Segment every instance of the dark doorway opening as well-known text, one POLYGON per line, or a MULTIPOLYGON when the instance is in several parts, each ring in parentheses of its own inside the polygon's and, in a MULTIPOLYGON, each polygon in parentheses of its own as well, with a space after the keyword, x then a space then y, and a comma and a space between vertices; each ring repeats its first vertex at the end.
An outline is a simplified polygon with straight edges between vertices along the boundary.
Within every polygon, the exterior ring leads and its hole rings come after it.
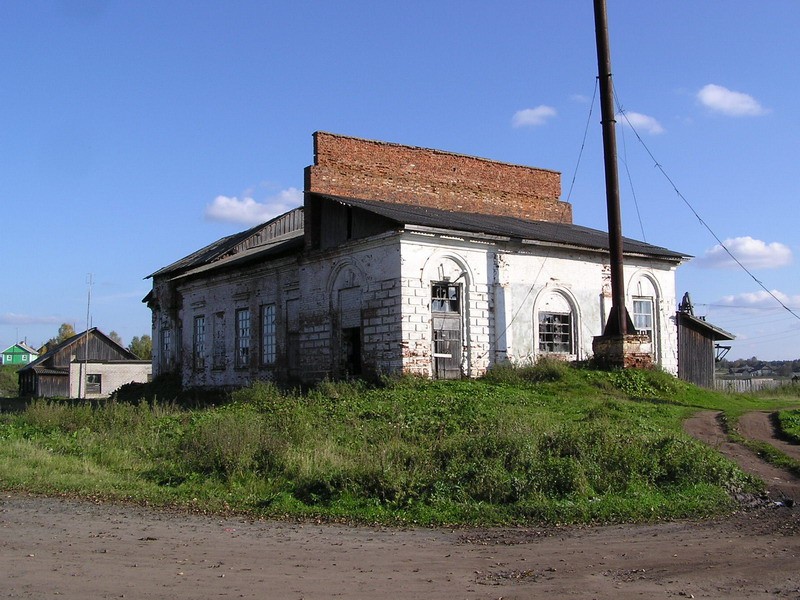
POLYGON ((343 328, 341 339, 344 375, 350 377, 356 377, 362 375, 361 338, 361 327, 343 328))

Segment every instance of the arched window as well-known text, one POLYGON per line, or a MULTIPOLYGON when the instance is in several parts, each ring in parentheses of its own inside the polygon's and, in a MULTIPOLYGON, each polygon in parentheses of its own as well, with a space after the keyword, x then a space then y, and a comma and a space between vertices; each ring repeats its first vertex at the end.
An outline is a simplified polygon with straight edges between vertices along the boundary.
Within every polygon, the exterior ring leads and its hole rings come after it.
POLYGON ((655 280, 643 270, 634 275, 629 284, 629 307, 637 333, 648 336, 651 343, 653 359, 657 364, 660 360, 660 344, 659 333, 660 329, 659 314, 659 304, 661 296, 660 290, 655 280))
POLYGON ((656 309, 660 294, 655 282, 645 274, 639 274, 634 279, 630 288, 631 292, 631 298, 632 316, 637 332, 647 335, 655 345, 658 328, 658 317, 656 309))
POLYGON ((538 353, 572 356, 576 355, 578 343, 577 336, 578 331, 576 314, 572 304, 565 295, 557 291, 550 291, 536 303, 536 313, 535 317, 536 331, 535 347, 538 353))

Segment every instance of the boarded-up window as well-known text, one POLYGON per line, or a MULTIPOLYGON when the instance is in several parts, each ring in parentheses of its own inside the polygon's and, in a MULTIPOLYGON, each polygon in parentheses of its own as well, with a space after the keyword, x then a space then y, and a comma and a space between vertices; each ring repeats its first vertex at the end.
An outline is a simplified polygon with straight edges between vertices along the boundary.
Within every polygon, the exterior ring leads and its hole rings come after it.
POLYGON ((287 357, 289 373, 293 376, 298 374, 298 370, 300 366, 300 332, 299 299, 289 299, 286 303, 286 333, 287 357))
POLYGON ((339 291, 339 301, 340 323, 342 329, 361 327, 361 306, 362 296, 360 287, 344 288, 339 291))
POLYGON ((224 312, 219 312, 214 314, 213 341, 212 364, 213 369, 224 369, 226 365, 225 334, 225 325, 224 312))

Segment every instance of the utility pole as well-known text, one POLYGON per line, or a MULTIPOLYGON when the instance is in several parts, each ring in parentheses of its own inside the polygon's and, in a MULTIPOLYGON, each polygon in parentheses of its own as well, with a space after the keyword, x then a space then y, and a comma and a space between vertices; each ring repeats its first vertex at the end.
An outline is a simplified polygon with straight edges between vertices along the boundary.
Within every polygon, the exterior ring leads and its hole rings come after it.
POLYGON ((594 357, 599 364, 612 368, 641 367, 652 366, 652 339, 638 334, 626 308, 623 263, 623 247, 616 142, 614 101, 606 4, 605 0, 594 0, 594 10, 602 125, 607 211, 609 235, 609 257, 611 276, 611 310, 602 336, 595 337, 593 341, 594 357))
MULTIPOLYGON (((595 23, 602 125, 607 211, 609 238, 612 299, 612 309, 603 335, 626 335, 628 331, 629 318, 625 304, 623 265, 623 251, 620 200, 615 127, 616 123, 614 107, 611 63, 606 6, 605 0, 594 0, 595 23)), ((635 331, 632 327, 630 333, 635 331)))

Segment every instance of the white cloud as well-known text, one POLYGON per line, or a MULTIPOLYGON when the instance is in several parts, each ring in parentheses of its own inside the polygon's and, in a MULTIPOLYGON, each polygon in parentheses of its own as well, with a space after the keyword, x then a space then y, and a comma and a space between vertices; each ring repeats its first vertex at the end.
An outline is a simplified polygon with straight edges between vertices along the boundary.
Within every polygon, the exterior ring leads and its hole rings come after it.
POLYGON ((723 305, 747 308, 763 308, 778 309, 782 308, 776 302, 775 297, 786 306, 791 307, 800 306, 800 295, 791 296, 778 290, 771 290, 771 294, 764 290, 724 296, 718 303, 723 305))
POLYGON ((39 316, 10 313, 5 313, 0 316, 0 324, 5 325, 26 325, 49 324, 53 324, 62 322, 59 317, 51 316, 39 316))
POLYGON ((549 120, 557 115, 557 111, 552 107, 544 105, 537 106, 539 107, 525 109, 518 111, 513 115, 512 124, 515 128, 530 126, 537 126, 545 124, 549 120))
MULTIPOLYGON (((789 247, 779 242, 768 243, 748 236, 744 236, 725 240, 723 245, 746 267, 756 269, 768 269, 784 267, 792 263, 792 252, 789 247)), ((738 266, 722 246, 718 244, 706 251, 705 255, 696 261, 699 266, 709 268, 734 268, 738 266)))
POLYGON ((701 104, 714 111, 729 116, 758 116, 766 114, 768 111, 754 98, 747 94, 730 90, 722 86, 712 84, 708 84, 697 93, 697 97, 701 104))
POLYGON ((246 225, 254 225, 265 222, 285 212, 301 205, 303 200, 303 192, 293 187, 282 191, 261 203, 248 196, 240 198, 236 197, 217 196, 211 204, 207 205, 204 214, 206 219, 211 221, 235 223, 246 225))
POLYGON ((625 125, 630 126, 639 131, 643 131, 652 134, 660 134, 665 131, 661 124, 653 117, 635 112, 627 111, 623 114, 616 115, 617 122, 625 125))

